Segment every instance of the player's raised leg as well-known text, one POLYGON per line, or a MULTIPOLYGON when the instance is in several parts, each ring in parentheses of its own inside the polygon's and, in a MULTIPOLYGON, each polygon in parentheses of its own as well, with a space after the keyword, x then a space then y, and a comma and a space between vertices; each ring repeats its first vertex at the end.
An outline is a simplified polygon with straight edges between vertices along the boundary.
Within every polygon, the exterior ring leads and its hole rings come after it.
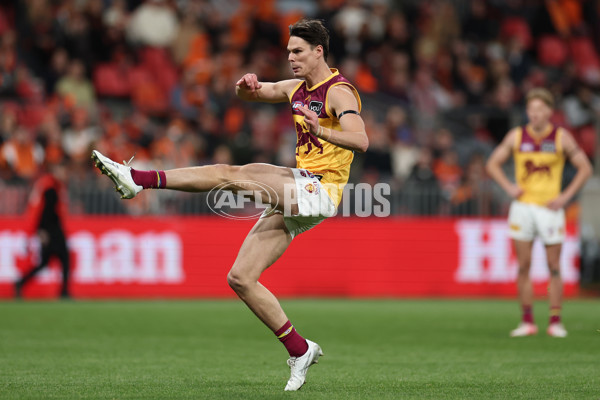
POLYGON ((528 336, 537 334, 538 329, 533 320, 533 286, 529 275, 530 271, 532 249, 533 245, 533 241, 512 240, 514 247, 518 262, 519 267, 517 279, 517 284, 519 295, 519 300, 522 311, 522 320, 518 327, 510 332, 510 337, 515 337, 528 336))
POLYGON ((562 244, 560 244, 546 245, 546 253, 548 266, 550 274, 549 285, 548 289, 549 297, 550 314, 549 325, 547 330, 547 334, 554 337, 567 337, 567 332, 561 321, 562 296, 563 288, 562 280, 560 274, 560 256, 562 244))
MULTIPOLYGON (((263 204, 269 204, 280 210, 285 208, 284 200, 293 201, 294 197, 293 193, 295 185, 293 173, 289 168, 257 163, 240 166, 234 166, 222 164, 184 168, 162 171, 142 171, 131 168, 127 162, 118 163, 103 155, 99 151, 93 150, 92 157, 96 166, 114 182, 116 191, 120 192, 123 199, 131 199, 144 189, 153 189, 157 188, 191 192, 204 192, 209 191, 217 186, 229 183, 224 189, 237 193, 242 190, 250 192, 252 197, 260 195, 263 204)), ((297 204, 288 204, 290 213, 295 214, 297 210, 297 204)))
POLYGON ((275 296, 258 281, 261 274, 281 256, 293 239, 287 231, 282 214, 275 213, 269 216, 259 219, 242 244, 236 260, 227 277, 230 286, 264 324, 271 329, 286 348, 290 356, 288 361, 291 371, 291 376, 284 390, 297 390, 304 384, 309 366, 318 362, 318 358, 323 354, 319 345, 303 338, 296 330, 287 317, 275 296))

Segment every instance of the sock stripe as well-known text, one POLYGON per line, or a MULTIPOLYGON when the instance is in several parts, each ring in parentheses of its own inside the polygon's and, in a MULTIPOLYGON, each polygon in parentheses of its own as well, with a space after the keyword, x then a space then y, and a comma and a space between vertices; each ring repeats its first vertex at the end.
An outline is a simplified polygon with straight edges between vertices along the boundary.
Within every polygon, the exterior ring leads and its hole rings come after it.
POLYGON ((161 186, 161 180, 160 175, 158 171, 155 171, 157 175, 158 180, 157 183, 157 188, 160 188, 161 186))
POLYGON ((286 336, 290 333, 291 333, 294 328, 294 327, 292 324, 286 331, 276 337, 279 339, 280 339, 286 336))

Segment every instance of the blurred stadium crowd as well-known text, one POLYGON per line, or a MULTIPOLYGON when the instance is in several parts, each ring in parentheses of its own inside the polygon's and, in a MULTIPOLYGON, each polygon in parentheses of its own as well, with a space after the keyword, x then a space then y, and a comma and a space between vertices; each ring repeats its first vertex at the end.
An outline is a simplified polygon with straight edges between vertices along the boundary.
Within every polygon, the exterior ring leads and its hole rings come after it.
POLYGON ((286 51, 289 25, 304 16, 324 19, 331 33, 329 64, 355 83, 362 97, 370 145, 368 153, 357 155, 351 178, 353 182, 389 182, 393 187, 394 209, 396 213, 482 215, 503 213, 501 192, 487 180, 483 167, 487 155, 510 127, 524 122, 523 95, 530 87, 546 86, 556 95, 558 108, 554 121, 570 129, 591 159, 596 147, 595 125, 600 107, 600 1, 556 0, 428 0, 424 1, 360 0, 290 1, 256 0, 0 0, 0 190, 6 194, 0 202, 0 213, 22 212, 22 196, 44 165, 61 164, 67 166, 72 212, 95 212, 196 212, 183 194, 164 193, 120 206, 115 195, 99 196, 111 189, 108 180, 99 178, 89 158, 92 147, 117 160, 128 160, 135 154, 134 167, 160 169, 217 163, 267 162, 294 167, 295 132, 287 105, 246 104, 234 97, 234 83, 246 72, 255 72, 264 82, 291 78, 286 51))

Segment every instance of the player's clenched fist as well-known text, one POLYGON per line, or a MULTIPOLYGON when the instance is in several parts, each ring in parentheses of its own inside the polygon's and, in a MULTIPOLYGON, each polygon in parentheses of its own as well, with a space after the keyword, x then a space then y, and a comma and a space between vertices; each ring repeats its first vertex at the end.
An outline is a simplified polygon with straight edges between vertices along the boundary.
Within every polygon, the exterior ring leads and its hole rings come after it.
POLYGON ((244 89, 248 91, 253 92, 256 90, 260 89, 262 86, 260 82, 259 82, 256 74, 248 73, 238 80, 236 84, 240 89, 244 89))

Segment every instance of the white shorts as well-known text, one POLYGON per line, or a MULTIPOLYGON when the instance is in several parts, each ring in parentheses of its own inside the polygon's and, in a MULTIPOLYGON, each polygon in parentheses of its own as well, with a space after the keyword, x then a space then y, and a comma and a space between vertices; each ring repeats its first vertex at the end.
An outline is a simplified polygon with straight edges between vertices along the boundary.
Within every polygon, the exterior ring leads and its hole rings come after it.
POLYGON ((515 201, 511 203, 508 220, 509 226, 509 235, 512 239, 524 241, 533 241, 537 235, 545 245, 559 244, 563 242, 565 237, 565 215, 563 209, 555 211, 543 206, 515 201))
POLYGON ((292 198, 298 201, 298 215, 287 215, 288 213, 270 208, 266 209, 260 217, 263 218, 275 213, 280 213, 284 214, 284 221, 289 232, 293 238, 299 234, 313 228, 324 220, 336 214, 336 206, 317 177, 308 170, 292 168, 295 181, 295 194, 292 198))

